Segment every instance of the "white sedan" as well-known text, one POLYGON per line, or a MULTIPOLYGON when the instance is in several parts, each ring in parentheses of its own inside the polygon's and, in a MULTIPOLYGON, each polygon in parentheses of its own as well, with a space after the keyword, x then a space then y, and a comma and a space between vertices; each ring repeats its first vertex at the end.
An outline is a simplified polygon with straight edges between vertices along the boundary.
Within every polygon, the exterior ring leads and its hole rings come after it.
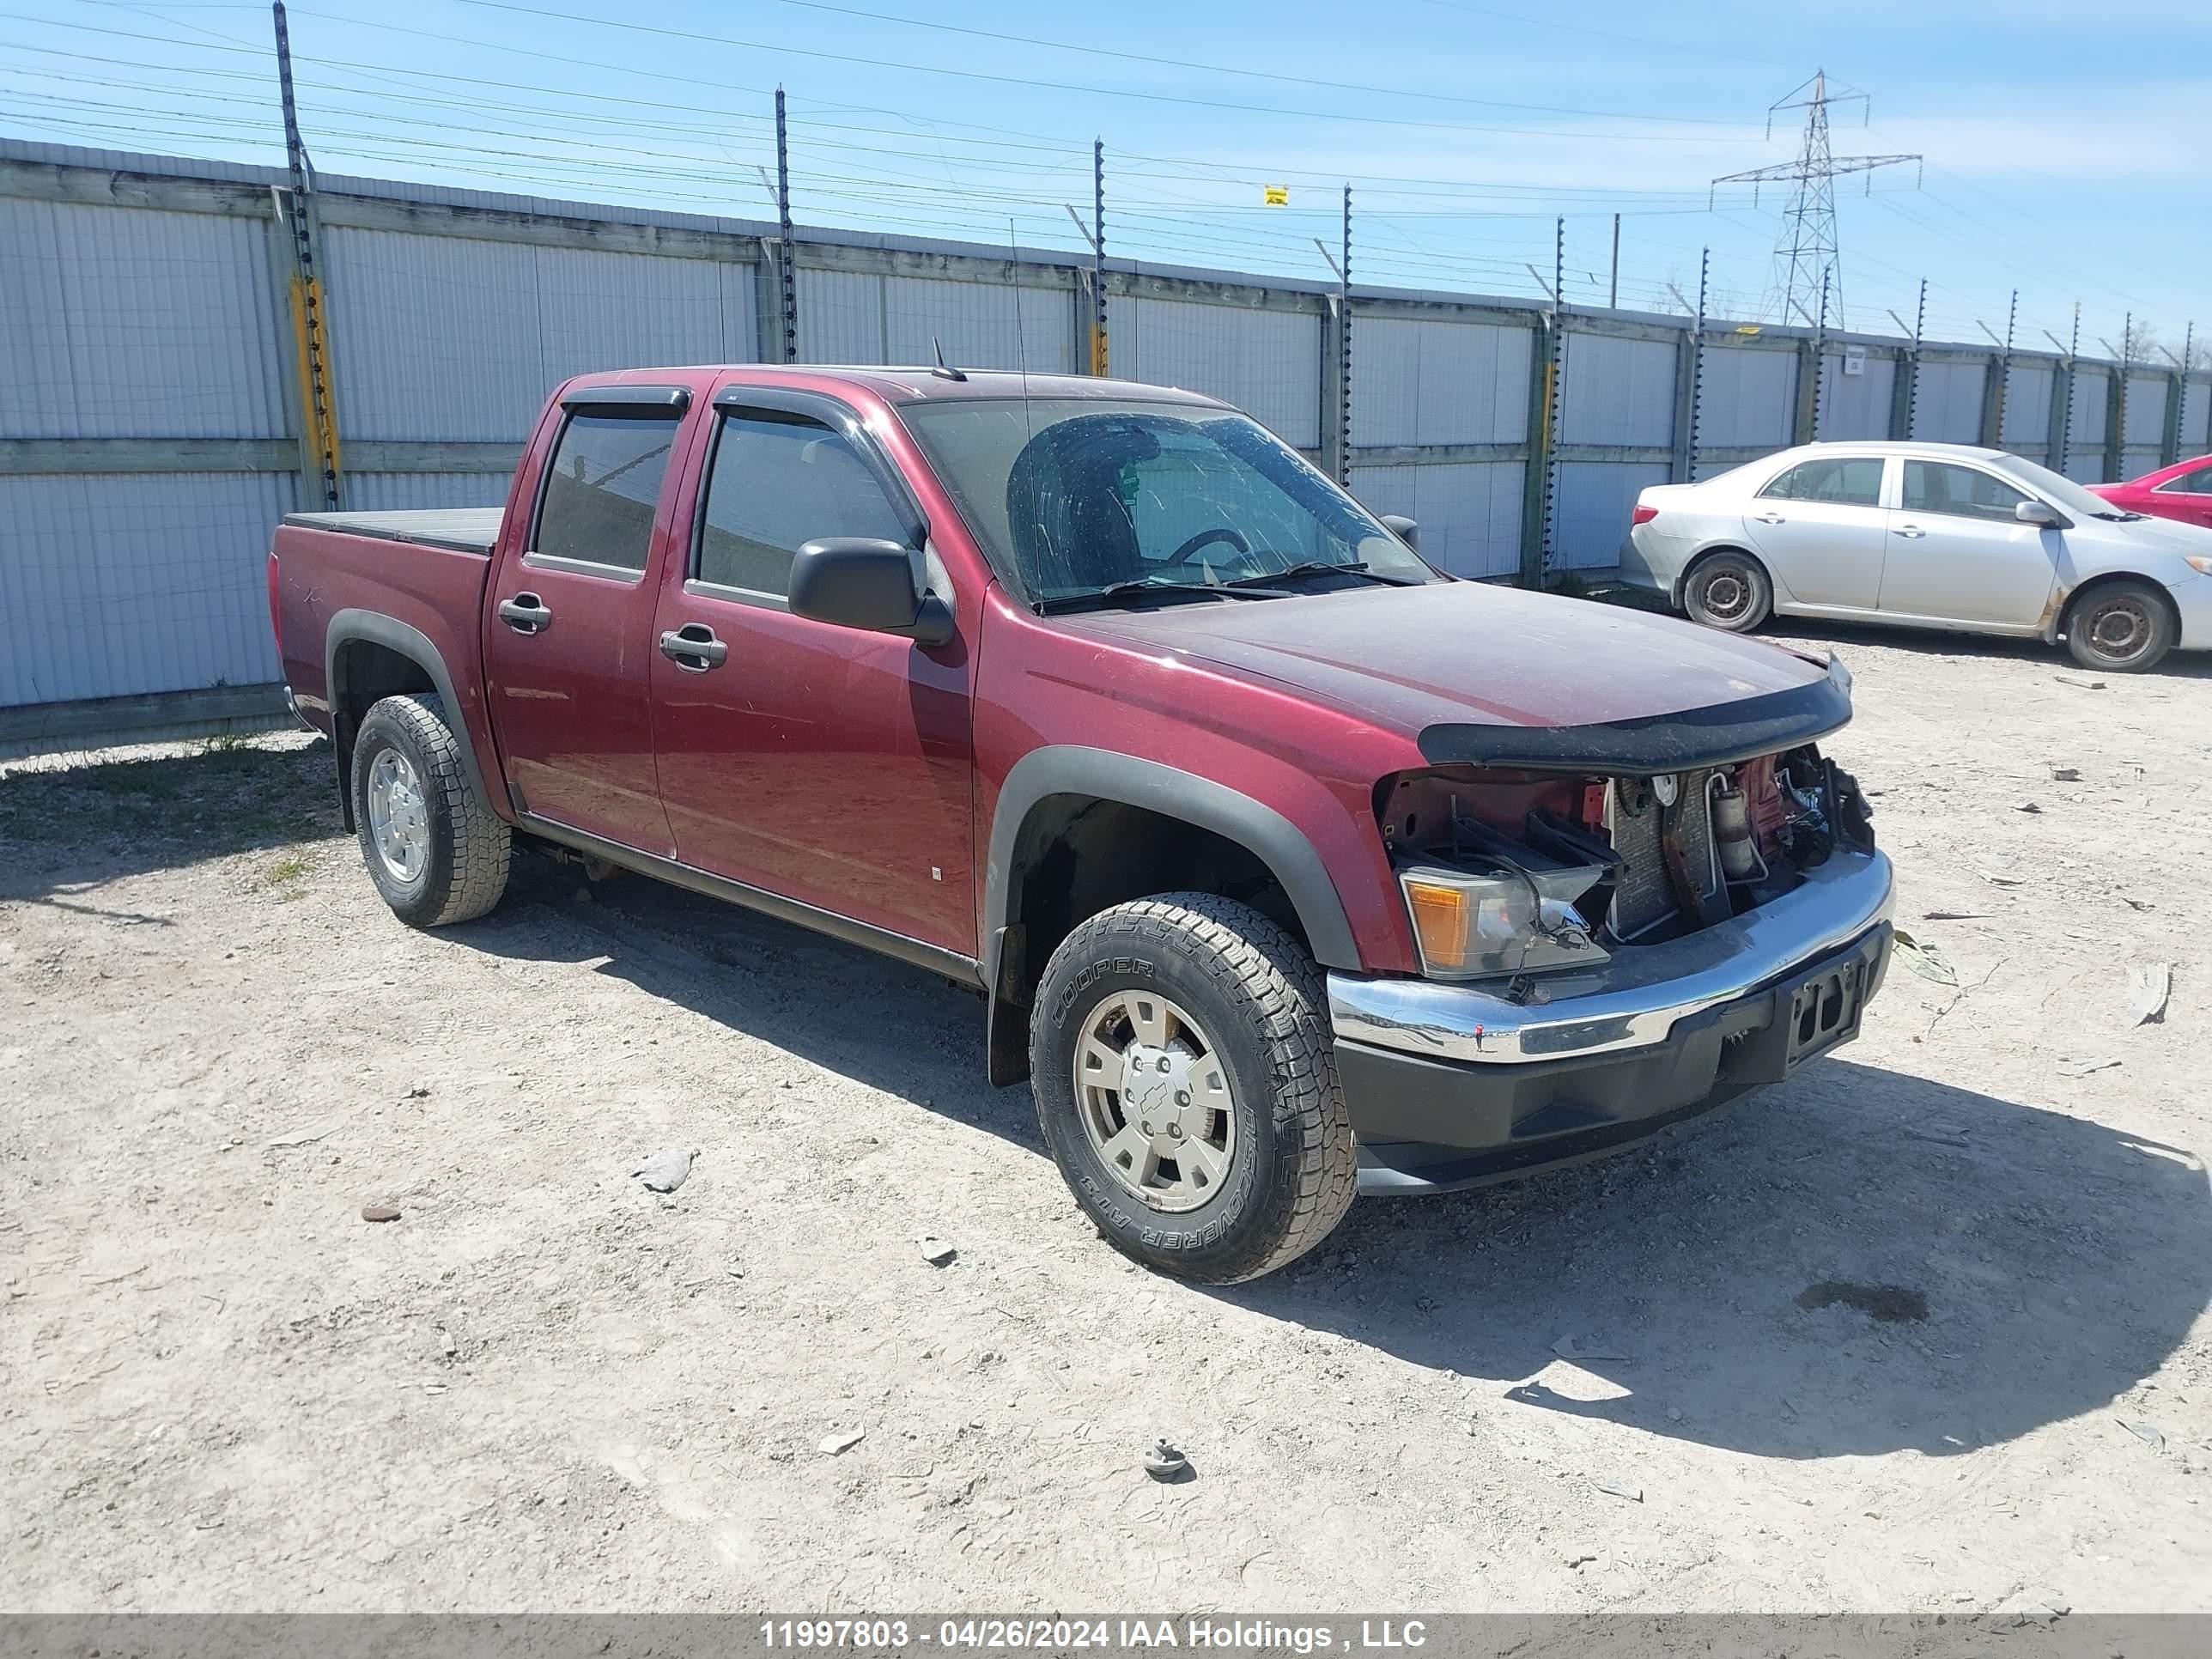
POLYGON ((2212 531, 2126 512, 2043 466, 1993 449, 1928 443, 1823 442, 1786 450, 1698 483, 1649 487, 1639 494, 1622 554, 1624 579, 1657 592, 1698 622, 1730 631, 1749 631, 1772 614, 1888 623, 2065 641, 2078 663, 2104 672, 2146 671, 2172 648, 2212 649, 2212 531))

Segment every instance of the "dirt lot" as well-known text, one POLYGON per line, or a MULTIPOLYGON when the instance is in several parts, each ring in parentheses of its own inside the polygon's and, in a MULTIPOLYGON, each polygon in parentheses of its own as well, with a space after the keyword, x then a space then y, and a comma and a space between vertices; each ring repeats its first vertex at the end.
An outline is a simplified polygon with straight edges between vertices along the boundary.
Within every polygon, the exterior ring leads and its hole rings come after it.
POLYGON ((0 790, 0 1603, 16 1609, 877 1608, 1439 1609, 2212 1609, 2212 1215, 2206 1180, 2212 1039, 2212 665, 2091 689, 2045 651, 1838 632, 1863 713, 1832 749, 1868 782, 1904 883, 1900 921, 1956 968, 1955 990, 1898 964, 1859 1043, 1769 1094, 1610 1162, 1443 1200, 1363 1203, 1320 1258, 1269 1282, 1212 1293, 1138 1273, 1083 1226, 1041 1148, 1027 1092, 982 1085, 980 1005, 910 970, 637 881, 599 887, 531 860, 491 919, 431 937, 392 921, 337 828, 325 748, 297 738, 14 773, 0 790), (665 1201, 629 1178, 642 1155, 696 1147, 694 1177, 665 1201), (2130 964, 2172 964, 2164 1021, 2130 1024, 2130 964), (1189 1451, 1196 1479, 1156 1486, 1139 1462, 1161 1434, 1189 1451), (921 1234, 957 1245, 949 1267, 922 1261, 921 1234))

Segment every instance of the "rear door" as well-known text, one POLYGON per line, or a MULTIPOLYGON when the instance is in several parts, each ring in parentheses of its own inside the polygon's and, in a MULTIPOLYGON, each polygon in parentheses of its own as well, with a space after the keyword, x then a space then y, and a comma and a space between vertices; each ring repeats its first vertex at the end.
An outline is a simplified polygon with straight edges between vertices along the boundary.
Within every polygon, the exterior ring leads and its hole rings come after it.
POLYGON ((1807 606, 1872 612, 1879 601, 1886 545, 1886 516, 1881 506, 1885 460, 1879 455, 1820 455, 1798 462, 1769 481, 1747 506, 1743 531, 1776 580, 1778 598, 1807 606))
POLYGON ((685 435, 689 392, 683 387, 622 386, 580 388, 563 401, 551 457, 537 483, 525 533, 505 546, 493 586, 494 615, 487 622, 485 659, 492 718, 520 810, 662 857, 673 853, 673 836, 659 795, 650 706, 659 553, 672 538, 668 482, 682 473, 672 464, 685 435))
POLYGON ((664 582, 652 669, 659 782, 683 863, 963 956, 974 956, 972 655, 960 638, 938 647, 792 616, 786 600, 793 556, 804 542, 827 537, 875 537, 916 545, 927 529, 902 483, 848 406, 820 393, 738 386, 716 397, 704 443, 702 495, 686 526, 686 562, 664 582))
POLYGON ((1884 568, 1880 607, 1884 614, 1906 618, 1984 624, 2026 629, 2039 624, 2051 594, 2065 532, 2020 522, 2013 514, 2027 494, 1990 471, 1964 463, 1905 459, 1897 507, 1888 514, 1890 545, 1884 568))

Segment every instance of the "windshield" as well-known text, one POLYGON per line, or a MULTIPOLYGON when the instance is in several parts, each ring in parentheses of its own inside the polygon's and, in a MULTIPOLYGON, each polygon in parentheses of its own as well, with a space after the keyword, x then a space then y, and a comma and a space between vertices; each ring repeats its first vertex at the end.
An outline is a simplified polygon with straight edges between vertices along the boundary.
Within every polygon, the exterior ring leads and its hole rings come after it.
POLYGON ((2111 519, 2130 515, 2114 503, 2095 495, 2073 481, 2042 465, 2014 455, 2006 454, 1993 458, 1992 465, 2022 482, 2069 514, 2111 519))
POLYGON ((1235 411, 1171 404, 1070 399, 948 399, 908 404, 899 411, 993 561, 1041 605, 1139 582, 1165 592, 1242 583, 1249 588, 1299 566, 1364 567, 1364 575, 1307 572, 1329 584, 1364 580, 1433 580, 1432 570, 1329 480, 1254 421, 1235 411))

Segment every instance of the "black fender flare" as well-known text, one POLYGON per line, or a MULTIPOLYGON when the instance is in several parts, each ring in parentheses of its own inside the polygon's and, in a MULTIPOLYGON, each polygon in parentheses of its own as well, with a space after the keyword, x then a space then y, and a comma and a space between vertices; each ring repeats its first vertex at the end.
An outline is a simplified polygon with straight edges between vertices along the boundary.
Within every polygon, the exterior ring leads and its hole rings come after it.
POLYGON ((1215 781, 1142 757, 1081 745, 1053 745, 1033 750, 1016 763, 1002 783, 994 814, 984 876, 982 976, 988 1003, 987 1047, 990 1082, 1006 1085, 1027 1074, 1026 1034, 1012 1018, 1016 1007, 1003 981, 1005 945, 1013 918, 1012 860, 1024 827, 1039 804, 1055 796, 1084 796, 1144 808, 1215 833, 1251 851, 1279 880, 1321 964, 1357 972, 1362 963, 1340 895, 1320 854, 1303 831, 1273 807, 1215 781))
POLYGON ((341 739, 338 726, 346 690, 338 672, 343 646, 358 641, 385 647, 416 663, 430 678, 448 713, 449 721, 470 784, 486 807, 497 812, 502 804, 488 788, 451 673, 436 647, 422 631, 383 613, 355 608, 332 613, 325 634, 325 693, 331 713, 335 750, 338 760, 340 793, 349 829, 352 817, 349 780, 345 776, 349 746, 341 739))

